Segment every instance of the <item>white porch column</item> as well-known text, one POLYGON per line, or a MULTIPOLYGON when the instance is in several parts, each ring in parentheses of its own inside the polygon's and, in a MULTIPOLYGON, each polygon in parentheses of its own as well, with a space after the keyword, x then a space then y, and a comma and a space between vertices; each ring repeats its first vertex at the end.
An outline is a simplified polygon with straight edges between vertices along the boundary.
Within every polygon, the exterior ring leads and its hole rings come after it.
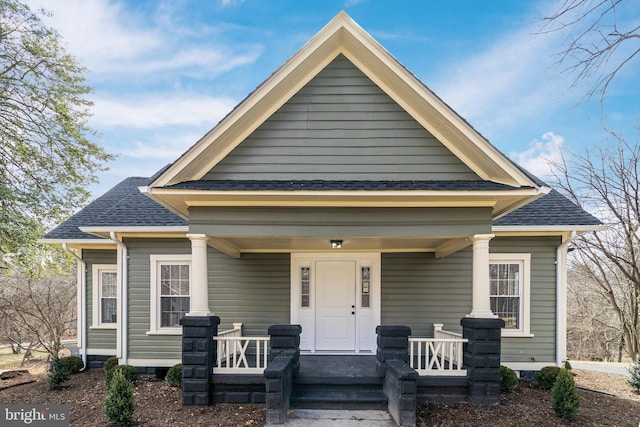
POLYGON ((490 285, 489 262, 489 241, 495 236, 492 234, 479 234, 469 237, 473 244, 472 281, 472 311, 466 317, 481 318, 496 318, 497 316, 493 314, 490 308, 490 285))
POLYGON ((187 234, 187 237, 191 240, 192 252, 191 268, 192 272, 191 288, 191 309, 187 316, 211 316, 213 313, 209 310, 208 293, 208 279, 207 256, 207 236, 204 234, 187 234))

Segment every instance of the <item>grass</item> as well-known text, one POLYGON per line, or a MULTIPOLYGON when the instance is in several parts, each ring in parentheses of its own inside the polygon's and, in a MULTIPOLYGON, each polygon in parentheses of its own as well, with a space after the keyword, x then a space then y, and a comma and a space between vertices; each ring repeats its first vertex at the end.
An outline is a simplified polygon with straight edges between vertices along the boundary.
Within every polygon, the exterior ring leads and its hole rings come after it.
MULTIPOLYGON (((0 348, 0 371, 4 371, 8 370, 19 369, 24 355, 24 349, 21 354, 13 355, 11 348, 0 348)), ((33 357, 32 355, 31 361, 38 360, 45 360, 47 355, 40 352, 33 352, 33 357)))

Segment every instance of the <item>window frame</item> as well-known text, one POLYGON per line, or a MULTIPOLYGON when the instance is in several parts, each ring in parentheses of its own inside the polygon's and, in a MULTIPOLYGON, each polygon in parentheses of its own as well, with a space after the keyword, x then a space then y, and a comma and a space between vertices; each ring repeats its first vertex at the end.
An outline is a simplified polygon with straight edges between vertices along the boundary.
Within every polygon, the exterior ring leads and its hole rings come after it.
POLYGON ((190 254, 165 254, 161 255, 150 255, 150 329, 146 334, 151 335, 155 334, 162 335, 182 335, 182 327, 161 327, 161 320, 162 310, 161 301, 162 296, 161 289, 161 283, 159 270, 162 265, 189 265, 189 297, 191 306, 193 277, 192 258, 190 254))
POLYGON ((93 303, 92 308, 92 329, 117 329, 119 321, 118 315, 119 287, 120 279, 118 271, 117 264, 92 264, 92 299, 93 303), (102 273, 105 272, 116 273, 116 322, 102 322, 102 273))
MULTIPOLYGON (((531 272, 531 253, 490 253, 489 260, 489 264, 518 264, 522 266, 522 270, 520 274, 522 279, 520 284, 519 295, 520 300, 519 319, 519 329, 505 328, 502 329, 502 337, 533 337, 530 331, 530 294, 531 272)), ((488 279, 491 281, 491 277, 488 279)))

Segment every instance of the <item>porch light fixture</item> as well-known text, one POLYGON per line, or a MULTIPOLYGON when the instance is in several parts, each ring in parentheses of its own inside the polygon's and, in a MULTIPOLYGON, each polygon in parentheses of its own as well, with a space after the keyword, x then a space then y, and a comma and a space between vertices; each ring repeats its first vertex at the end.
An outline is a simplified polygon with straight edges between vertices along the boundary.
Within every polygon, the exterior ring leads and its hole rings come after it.
POLYGON ((341 240, 332 240, 330 241, 331 245, 331 248, 334 249, 341 249, 343 241, 341 240))

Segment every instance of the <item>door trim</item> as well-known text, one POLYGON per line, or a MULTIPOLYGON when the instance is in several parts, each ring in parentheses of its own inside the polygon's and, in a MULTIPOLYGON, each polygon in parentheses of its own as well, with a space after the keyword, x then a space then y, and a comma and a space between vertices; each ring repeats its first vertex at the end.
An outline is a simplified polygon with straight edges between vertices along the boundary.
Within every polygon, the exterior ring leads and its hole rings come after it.
MULTIPOLYGON (((380 324, 381 314, 381 253, 365 253, 333 252, 331 253, 291 253, 290 322, 294 324, 300 324, 303 329, 301 337, 301 351, 316 352, 316 303, 315 262, 321 260, 355 260, 356 276, 356 321, 355 354, 375 354, 377 346, 375 328, 380 324), (370 308, 361 308, 362 298, 362 287, 360 274, 362 267, 370 267, 370 308), (304 266, 311 269, 310 284, 309 307, 301 307, 301 270, 304 266)), ((323 351, 322 353, 346 354, 344 351, 323 351)), ((350 355, 355 352, 346 352, 350 355)))

